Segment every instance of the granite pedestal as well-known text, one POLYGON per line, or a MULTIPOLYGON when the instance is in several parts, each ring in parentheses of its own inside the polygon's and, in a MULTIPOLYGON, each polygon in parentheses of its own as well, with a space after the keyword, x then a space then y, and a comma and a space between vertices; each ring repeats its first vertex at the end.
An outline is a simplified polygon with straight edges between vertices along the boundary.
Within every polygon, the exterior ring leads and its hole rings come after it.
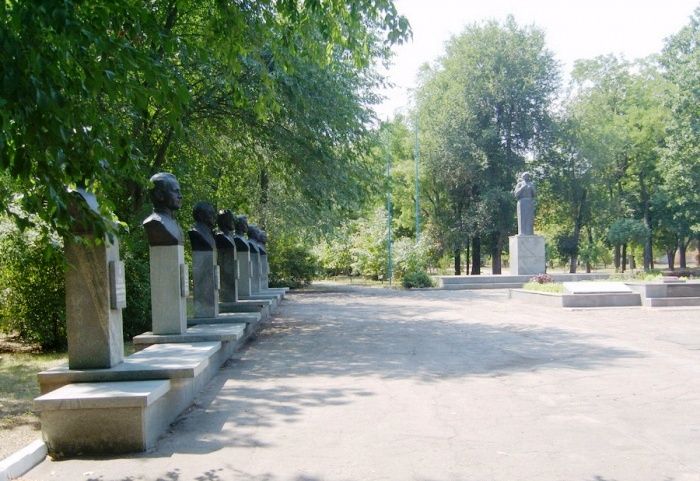
POLYGON ((194 308, 194 318, 203 318, 216 317, 219 313, 219 269, 217 263, 217 258, 215 249, 210 251, 192 251, 194 293, 193 291, 194 308))
POLYGON ((67 265, 65 275, 66 303, 66 314, 69 366, 74 369, 108 368, 118 364, 123 360, 124 347, 121 309, 126 306, 124 275, 124 264, 120 261, 118 240, 114 237, 114 243, 105 238, 104 243, 96 244, 91 237, 87 243, 76 242, 69 238, 65 238, 65 253, 67 265))
POLYGON ((535 235, 518 235, 509 237, 509 257, 510 271, 512 275, 537 275, 545 272, 546 265, 545 250, 545 242, 543 237, 535 235))
POLYGON ((170 245, 166 246, 150 246, 150 272, 152 316, 152 332, 156 334, 180 334, 185 332, 187 327, 186 308, 186 298, 189 292, 188 270, 185 263, 184 254, 184 247, 180 245, 170 245))

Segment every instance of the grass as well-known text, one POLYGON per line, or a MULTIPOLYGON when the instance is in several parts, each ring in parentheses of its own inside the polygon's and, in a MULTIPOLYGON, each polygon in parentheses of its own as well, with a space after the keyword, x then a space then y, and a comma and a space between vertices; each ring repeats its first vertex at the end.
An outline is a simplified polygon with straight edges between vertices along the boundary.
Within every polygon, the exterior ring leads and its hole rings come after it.
POLYGON ((67 361, 67 353, 28 353, 2 352, 0 356, 0 429, 9 429, 22 424, 38 424, 38 418, 33 412, 33 399, 39 395, 39 389, 37 379, 38 372, 67 361))
POLYGON ((546 283, 528 282, 523 285, 523 289, 531 291, 549 293, 553 293, 560 294, 564 292, 563 283, 546 283))
MULTIPOLYGON (((22 425, 34 425, 38 428, 38 418, 33 411, 33 399, 40 394, 36 373, 67 362, 67 352, 51 353, 27 352, 27 347, 10 342, 1 342, 0 347, 0 399, 0 430, 6 430, 22 425)), ((125 355, 131 355, 134 351, 133 343, 125 343, 125 355)))

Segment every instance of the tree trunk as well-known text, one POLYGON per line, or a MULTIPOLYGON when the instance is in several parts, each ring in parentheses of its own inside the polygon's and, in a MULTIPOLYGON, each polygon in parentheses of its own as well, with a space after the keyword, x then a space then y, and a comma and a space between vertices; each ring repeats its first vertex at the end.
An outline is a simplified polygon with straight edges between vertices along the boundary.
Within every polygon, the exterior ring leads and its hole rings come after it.
POLYGON ((622 248, 621 261, 621 272, 625 272, 626 271, 627 261, 627 244, 623 244, 622 248))
POLYGON ((672 249, 666 249, 667 260, 668 262, 668 267, 671 271, 675 269, 675 255, 677 251, 677 247, 672 249))
POLYGON ((481 247, 480 237, 475 235, 472 239, 472 262, 471 275, 480 275, 481 273, 480 269, 481 247))
POLYGON ((682 270, 687 268, 686 254, 687 248, 690 242, 690 237, 686 242, 685 237, 679 236, 678 242, 679 260, 679 266, 682 270))
POLYGON ((465 267, 465 275, 469 275, 470 273, 470 244, 469 239, 467 239, 466 246, 466 251, 465 256, 466 254, 465 267))
POLYGON ((633 270, 637 268, 636 264, 636 260, 633 251, 630 251, 629 258, 629 268, 633 270))
POLYGON ((498 232, 494 232, 492 240, 492 250, 491 254, 492 260, 492 274, 496 274, 500 275, 502 272, 502 263, 501 259, 502 245, 502 235, 498 232))
POLYGON ((644 173, 640 173, 639 177, 641 192, 643 220, 644 225, 648 228, 648 235, 644 242, 643 259, 644 270, 647 271, 653 268, 653 254, 652 235, 653 231, 649 194, 646 188, 644 173))
POLYGON ((621 262, 621 246, 619 245, 615 245, 614 248, 614 264, 615 270, 616 272, 620 272, 621 262))
MULTIPOLYGON (((587 235, 589 246, 593 246, 593 240, 591 227, 589 225, 587 228, 587 235)), ((587 259, 586 262, 586 273, 591 273, 592 267, 590 260, 591 259, 587 259)))
POLYGON ((457 247, 454 251, 454 275, 461 275, 461 250, 457 247))

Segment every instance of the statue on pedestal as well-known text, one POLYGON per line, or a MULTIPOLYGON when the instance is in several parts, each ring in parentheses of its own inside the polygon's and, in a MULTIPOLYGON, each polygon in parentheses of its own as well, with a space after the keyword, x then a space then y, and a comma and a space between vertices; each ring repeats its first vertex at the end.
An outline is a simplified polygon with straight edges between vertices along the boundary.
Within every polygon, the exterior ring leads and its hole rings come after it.
POLYGON ((182 196, 179 183, 173 174, 163 172, 153 175, 150 179, 152 186, 149 192, 150 198, 153 205, 153 213, 143 221, 143 226, 146 232, 148 240, 150 246, 184 245, 184 237, 181 229, 173 215, 174 211, 181 207, 182 196))
POLYGON ((519 176, 518 181, 512 192, 517 200, 518 235, 534 235, 534 226, 535 198, 536 192, 535 187, 528 172, 524 172, 519 176))
POLYGON ((234 217, 234 221, 235 233, 234 239, 236 243, 236 247, 239 252, 244 251, 242 252, 249 251, 249 244, 245 237, 248 231, 248 226, 247 217, 243 215, 239 215, 234 217))
POLYGON ((217 216, 217 225, 220 231, 216 236, 217 247, 222 248, 234 248, 235 244, 234 238, 235 234, 235 217, 231 210, 227 209, 223 210, 220 210, 217 216))
POLYGON ((215 241, 213 229, 216 225, 216 212, 213 206, 207 202, 200 201, 193 207, 193 216, 195 223, 192 229, 188 232, 192 246, 193 251, 212 251, 215 247, 215 241))

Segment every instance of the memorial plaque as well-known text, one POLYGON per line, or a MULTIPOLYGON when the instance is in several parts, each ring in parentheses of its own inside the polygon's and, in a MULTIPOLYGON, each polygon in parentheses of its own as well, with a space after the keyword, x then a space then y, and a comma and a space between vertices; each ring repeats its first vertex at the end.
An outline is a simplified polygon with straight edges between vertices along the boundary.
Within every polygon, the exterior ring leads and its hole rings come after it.
POLYGON ((180 285, 181 297, 187 297, 189 294, 189 277, 188 266, 185 264, 180 264, 180 285))
POLYGON ((115 310, 120 309, 124 309, 126 305, 125 270, 123 261, 109 261, 109 274, 110 296, 110 307, 115 310))

